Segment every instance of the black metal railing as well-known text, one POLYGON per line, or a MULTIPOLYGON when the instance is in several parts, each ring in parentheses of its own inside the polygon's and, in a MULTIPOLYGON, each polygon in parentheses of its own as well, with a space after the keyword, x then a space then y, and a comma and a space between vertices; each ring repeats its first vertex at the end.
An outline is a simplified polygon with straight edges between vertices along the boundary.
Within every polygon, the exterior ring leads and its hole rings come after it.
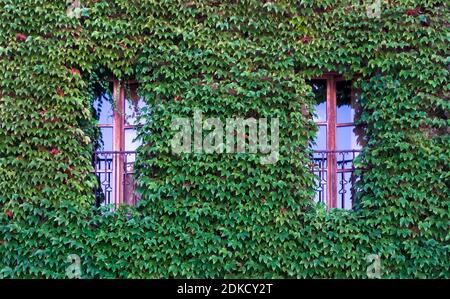
MULTIPOLYGON (((357 179, 354 173, 355 169, 353 162, 355 158, 359 153, 359 150, 346 150, 342 151, 313 151, 311 171, 316 175, 316 192, 315 201, 334 207, 348 209, 352 208, 355 190, 354 186, 357 179)), ((99 187, 95 190, 97 206, 106 205, 112 205, 117 206, 121 203, 130 204, 134 204, 140 199, 136 192, 136 183, 133 177, 134 171, 134 164, 136 157, 136 152, 132 151, 102 151, 100 152, 95 152, 93 156, 94 171, 97 177, 99 187), (122 165, 119 169, 116 165, 122 165)))
POLYGON ((94 152, 93 159, 94 171, 96 175, 98 183, 98 187, 95 191, 96 199, 96 206, 109 205, 117 206, 122 203, 129 204, 135 204, 139 199, 139 198, 136 192, 136 183, 133 177, 134 171, 134 165, 136 157, 136 152, 132 151, 102 151, 100 152, 94 152), (121 168, 117 166, 121 164, 121 168))
POLYGON ((312 171, 316 174, 316 193, 315 200, 325 204, 329 207, 333 207, 347 209, 351 209, 353 205, 353 201, 355 193, 355 184, 358 178, 355 174, 355 169, 354 160, 359 154, 361 150, 355 150, 317 151, 317 150, 313 152, 312 162, 313 161, 312 171))

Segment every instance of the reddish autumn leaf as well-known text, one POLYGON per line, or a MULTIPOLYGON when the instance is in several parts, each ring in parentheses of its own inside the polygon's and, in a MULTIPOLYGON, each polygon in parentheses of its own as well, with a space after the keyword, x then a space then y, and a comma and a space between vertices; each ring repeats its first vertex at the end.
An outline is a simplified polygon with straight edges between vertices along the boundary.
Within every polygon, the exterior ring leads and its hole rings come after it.
POLYGON ((52 155, 57 155, 61 152, 56 148, 53 148, 48 152, 52 155))
POLYGON ((238 92, 234 89, 229 89, 228 91, 230 95, 236 95, 237 93, 238 92))
POLYGON ((27 38, 27 36, 25 34, 21 33, 17 33, 16 36, 16 40, 20 42, 22 42, 26 40, 27 38))
POLYGON ((75 68, 71 68, 70 72, 74 75, 80 75, 80 71, 79 70, 75 68))
POLYGON ((312 40, 312 38, 308 36, 304 36, 300 38, 299 41, 305 44, 311 42, 312 40))
POLYGON ((406 10, 406 14, 409 16, 417 16, 420 12, 420 8, 416 8, 414 9, 410 9, 406 10))
POLYGON ((177 101, 181 101, 182 97, 181 99, 181 96, 178 96, 178 95, 174 97, 174 100, 177 101))
POLYGON ((57 87, 56 92, 59 96, 63 97, 64 95, 64 91, 61 89, 63 88, 57 87))
POLYGON ((5 213, 8 218, 11 219, 13 218, 13 214, 12 211, 8 210, 7 209, 5 213))

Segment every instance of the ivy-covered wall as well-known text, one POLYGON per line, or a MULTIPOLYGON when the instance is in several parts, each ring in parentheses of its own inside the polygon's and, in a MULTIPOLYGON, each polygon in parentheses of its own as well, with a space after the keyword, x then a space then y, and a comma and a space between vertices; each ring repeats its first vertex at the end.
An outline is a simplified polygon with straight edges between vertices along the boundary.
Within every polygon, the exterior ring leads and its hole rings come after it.
POLYGON ((81 9, 67 13, 66 1, 0 0, 0 278, 46 277, 61 278, 72 277, 79 256, 82 278, 193 277, 201 278, 220 277, 349 277, 366 278, 375 256, 379 257, 382 278, 450 278, 449 233, 450 218, 449 183, 450 148, 449 129, 449 9, 447 1, 382 1, 379 12, 370 1, 275 1, 239 0, 221 1, 81 0, 81 9), (313 203, 313 177, 309 171, 309 144, 317 132, 312 120, 313 98, 306 80, 327 71, 334 71, 353 79, 362 92, 360 125, 364 128, 367 144, 357 163, 367 169, 361 176, 357 206, 353 211, 327 210, 313 203), (140 82, 140 93, 152 108, 143 113, 147 123, 139 132, 144 145, 139 149, 137 170, 142 200, 137 207, 127 207, 115 212, 93 209, 95 178, 91 173, 91 155, 96 134, 92 110, 93 84, 106 73, 120 79, 135 78, 140 82), (172 118, 192 117, 195 110, 201 110, 206 117, 280 118, 280 149, 278 163, 259 164, 260 154, 173 154, 170 147, 172 118))

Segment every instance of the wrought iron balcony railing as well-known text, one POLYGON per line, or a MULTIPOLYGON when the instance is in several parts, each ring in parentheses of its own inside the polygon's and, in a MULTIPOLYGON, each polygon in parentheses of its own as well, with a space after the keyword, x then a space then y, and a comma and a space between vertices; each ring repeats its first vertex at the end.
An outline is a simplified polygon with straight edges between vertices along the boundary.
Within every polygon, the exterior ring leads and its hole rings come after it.
MULTIPOLYGON (((353 162, 354 158, 359 154, 359 150, 347 150, 345 151, 314 151, 312 159, 312 165, 311 170, 316 176, 316 192, 315 201, 324 203, 328 207, 334 207, 347 209, 351 209, 355 192, 354 185, 358 178, 354 174, 355 168, 353 162)), ((94 171, 97 177, 99 187, 95 190, 97 206, 106 205, 110 205, 117 206, 122 203, 129 204, 134 204, 140 199, 136 192, 136 183, 133 177, 134 171, 134 164, 136 157, 136 152, 132 151, 103 151, 101 152, 95 152, 93 157, 94 171)))
POLYGON ((336 208, 351 209, 353 205, 353 201, 355 193, 355 184, 358 178, 354 175, 356 169, 353 162, 356 156, 360 154, 360 150, 341 150, 337 151, 314 151, 312 159, 313 163, 312 171, 316 174, 316 193, 315 200, 318 202, 325 203, 328 208, 336 208))
POLYGON ((121 203, 130 204, 136 204, 139 199, 139 197, 135 191, 136 189, 136 184, 133 177, 134 171, 134 164, 136 156, 136 152, 132 151, 103 151, 99 152, 95 152, 93 156, 94 171, 96 175, 98 183, 98 187, 95 191, 97 206, 106 205, 112 205, 116 207, 121 203))

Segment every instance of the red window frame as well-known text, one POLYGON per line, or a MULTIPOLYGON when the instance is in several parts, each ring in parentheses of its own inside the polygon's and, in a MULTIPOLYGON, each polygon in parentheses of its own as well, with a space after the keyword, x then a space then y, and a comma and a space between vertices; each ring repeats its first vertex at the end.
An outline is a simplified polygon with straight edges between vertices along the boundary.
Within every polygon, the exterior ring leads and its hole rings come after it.
POLYGON ((112 105, 113 111, 113 119, 111 124, 100 123, 96 125, 100 128, 112 128, 112 151, 96 151, 96 157, 101 155, 112 159, 112 169, 110 170, 113 181, 112 203, 117 207, 122 204, 135 204, 138 199, 134 191, 134 184, 131 191, 126 190, 127 182, 127 176, 134 173, 128 169, 130 163, 126 160, 131 156, 135 156, 136 152, 134 151, 125 151, 125 131, 128 129, 136 129, 139 125, 126 124, 126 87, 133 84, 138 84, 137 81, 129 80, 125 82, 121 82, 118 80, 109 80, 113 87, 112 95, 113 101, 112 105))
MULTIPOLYGON (((337 98, 336 83, 340 81, 348 81, 343 76, 333 73, 327 73, 318 77, 314 77, 313 80, 326 80, 326 120, 322 121, 314 121, 319 126, 326 126, 326 151, 315 151, 326 154, 326 169, 321 169, 321 171, 326 171, 327 175, 326 194, 326 205, 328 209, 334 208, 338 208, 338 196, 337 192, 338 186, 338 174, 346 171, 351 172, 352 179, 353 181, 353 165, 350 171, 338 168, 337 157, 340 151, 337 148, 336 141, 337 133, 337 128, 342 127, 354 126, 355 122, 337 123, 337 98)), ((352 102, 355 100, 356 94, 355 90, 352 86, 351 93, 352 102)), ((352 152, 354 158, 355 154, 360 150, 348 149, 344 152, 352 152)))

